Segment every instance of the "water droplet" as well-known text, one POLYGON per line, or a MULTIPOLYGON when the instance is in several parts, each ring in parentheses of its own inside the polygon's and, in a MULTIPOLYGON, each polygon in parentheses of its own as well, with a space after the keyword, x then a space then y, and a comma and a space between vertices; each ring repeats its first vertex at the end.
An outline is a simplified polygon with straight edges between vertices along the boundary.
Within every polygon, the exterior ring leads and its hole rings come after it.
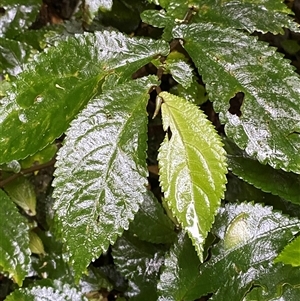
POLYGON ((23 113, 19 115, 19 120, 23 123, 27 123, 28 121, 27 116, 23 113))

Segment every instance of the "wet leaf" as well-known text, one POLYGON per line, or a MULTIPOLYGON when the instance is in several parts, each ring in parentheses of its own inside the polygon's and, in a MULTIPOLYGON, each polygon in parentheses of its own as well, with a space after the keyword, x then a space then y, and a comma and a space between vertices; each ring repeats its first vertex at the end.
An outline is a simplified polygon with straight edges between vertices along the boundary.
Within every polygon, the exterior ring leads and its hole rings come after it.
POLYGON ((228 167, 235 175, 265 192, 269 192, 275 195, 277 195, 296 204, 300 204, 300 175, 292 173, 285 172, 282 170, 275 170, 268 165, 263 165, 249 157, 228 140, 223 140, 225 143, 225 149, 228 155, 228 167))
POLYGON ((21 176, 14 180, 15 181, 10 182, 4 186, 5 191, 6 191, 12 200, 13 201, 25 211, 28 215, 32 216, 36 215, 36 197, 33 184, 25 177, 21 176))
POLYGON ((138 239, 127 234, 125 234, 120 238, 118 239, 113 249, 113 253, 114 262, 119 270, 128 280, 129 289, 126 293, 130 300, 139 301, 147 300, 151 301, 157 300, 157 283, 159 276, 159 270, 163 262, 163 250, 157 246, 150 243, 141 241, 138 239))
POLYGON ((211 258, 202 265, 198 277, 193 281, 197 283, 190 291, 190 297, 196 299, 197 297, 216 292, 220 290, 212 300, 240 300, 249 290, 252 284, 264 286, 268 287, 267 291, 272 295, 282 283, 299 283, 300 270, 296 268, 286 270, 285 266, 272 263, 282 249, 294 236, 300 229, 300 223, 298 219, 288 217, 276 211, 272 211, 272 207, 264 207, 258 204, 245 203, 237 205, 225 205, 225 208, 221 208, 213 227, 212 233, 220 238, 220 242, 211 248, 211 258))
POLYGON ((0 149, 1 156, 0 163, 8 162, 14 159, 20 159, 37 152, 62 134, 68 127, 70 122, 87 103, 95 96, 101 83, 106 75, 113 71, 121 76, 124 80, 130 78, 135 71, 149 62, 156 55, 168 53, 168 45, 162 41, 157 41, 141 38, 130 38, 120 33, 103 31, 105 32, 87 33, 70 38, 49 49, 36 58, 34 62, 27 65, 26 70, 20 74, 12 89, 8 93, 6 98, 1 99, 0 114, 0 124, 1 128, 0 149))
POLYGON ((85 18, 85 22, 86 20, 88 24, 90 24, 99 10, 108 11, 112 10, 113 2, 112 0, 87 0, 84 2, 85 8, 84 8, 86 16, 85 18))
POLYGON ((174 225, 172 222, 164 212, 162 206, 150 191, 145 194, 143 202, 141 205, 139 210, 136 214, 134 219, 131 223, 129 229, 130 233, 142 240, 154 243, 160 243, 164 244, 173 242, 176 236, 174 229, 174 225))
POLYGON ((291 243, 286 246, 283 251, 279 254, 277 258, 275 258, 274 262, 282 262, 285 264, 289 264, 293 266, 300 266, 300 236, 296 237, 291 243))
POLYGON ((174 30, 174 38, 184 38, 184 47, 189 53, 203 78, 210 100, 214 101, 214 108, 219 114, 221 122, 226 124, 225 129, 227 135, 234 140, 237 145, 252 157, 256 157, 263 164, 267 163, 273 167, 300 173, 300 154, 297 150, 300 146, 300 128, 298 120, 300 118, 299 91, 300 82, 299 78, 287 61, 274 49, 252 37, 241 32, 223 28, 211 23, 203 23, 189 26, 182 25, 174 30), (229 100, 239 92, 245 93, 240 112, 231 112, 229 100))
POLYGON ((146 156, 147 126, 147 116, 146 107, 149 96, 148 92, 151 87, 158 84, 157 79, 153 76, 134 81, 130 81, 123 85, 119 85, 94 99, 87 106, 72 123, 66 135, 65 143, 58 153, 55 175, 53 196, 57 199, 55 204, 57 233, 60 233, 70 255, 70 262, 73 266, 77 279, 92 260, 96 258, 112 244, 123 231, 129 227, 129 223, 137 212, 146 192, 147 179, 146 156))
POLYGON ((166 255, 160 278, 158 285, 159 300, 173 300, 177 301, 181 300, 192 301, 196 298, 189 298, 189 292, 192 286, 197 286, 197 282, 192 281, 197 278, 199 274, 199 269, 201 264, 189 237, 185 233, 179 234, 178 239, 172 247, 167 255, 166 255))
POLYGON ((0 264, 1 270, 8 273, 19 286, 21 286, 23 281, 29 270, 30 266, 30 253, 29 245, 28 226, 25 218, 20 215, 16 207, 3 190, 0 190, 0 201, 1 205, 0 216, 0 264))
POLYGON ((36 281, 33 287, 27 288, 23 288, 16 290, 4 300, 11 301, 33 301, 37 300, 42 301, 56 300, 65 301, 87 301, 88 299, 82 295, 82 293, 75 288, 66 283, 61 282, 57 281, 47 280, 40 281, 36 281))
POLYGON ((167 203, 175 216, 189 235, 195 247, 201 261, 202 259, 203 245, 208 232, 214 221, 214 217, 220 205, 220 202, 224 195, 226 179, 225 175, 227 171, 225 153, 220 138, 211 123, 207 120, 205 115, 194 105, 183 99, 163 91, 159 96, 163 98, 162 111, 163 126, 165 131, 170 130, 172 134, 170 139, 167 133, 159 151, 160 183, 167 203))

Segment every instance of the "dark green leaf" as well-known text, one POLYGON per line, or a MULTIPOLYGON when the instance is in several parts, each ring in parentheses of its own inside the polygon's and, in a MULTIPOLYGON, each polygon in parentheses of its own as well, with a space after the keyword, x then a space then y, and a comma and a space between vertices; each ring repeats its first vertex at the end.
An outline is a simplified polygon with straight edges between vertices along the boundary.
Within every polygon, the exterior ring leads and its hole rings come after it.
POLYGON ((228 140, 223 140, 225 143, 225 149, 228 154, 228 167, 235 175, 265 192, 269 192, 275 195, 277 195, 296 204, 300 204, 300 175, 285 172, 282 170, 275 170, 268 165, 263 165, 249 157, 228 140))
POLYGON ((167 203, 174 215, 182 225, 189 235, 201 260, 203 260, 202 256, 204 241, 214 221, 214 217, 219 207, 224 194, 226 179, 226 161, 225 152, 219 137, 211 123, 207 120, 205 115, 194 105, 183 99, 163 91, 159 96, 163 98, 162 110, 163 126, 165 131, 170 130, 172 134, 171 139, 167 134, 159 151, 160 183, 167 203))
POLYGON ((225 205, 217 216, 212 232, 221 239, 219 243, 212 248, 212 252, 210 260, 202 265, 199 276, 195 281, 198 285, 190 290, 190 294, 195 298, 216 291, 221 288, 223 292, 231 292, 229 296, 222 293, 218 293, 214 300, 229 300, 223 298, 226 296, 231 300, 240 300, 239 297, 243 296, 254 282, 261 285, 270 285, 270 290, 276 290, 277 286, 285 281, 288 283, 299 282, 299 269, 293 270, 294 274, 279 272, 278 271, 282 266, 272 264, 274 259, 282 249, 294 236, 300 229, 300 223, 298 219, 287 217, 278 212, 272 211, 272 207, 264 207, 258 204, 255 205, 245 203, 238 205, 225 205), (269 275, 278 274, 279 280, 269 275))
POLYGON ((227 1, 219 0, 203 0, 199 9, 199 19, 203 22, 214 23, 226 28, 233 28, 246 30, 251 33, 255 31, 265 32, 271 32, 275 34, 279 33, 284 34, 283 28, 288 28, 293 31, 299 31, 299 27, 289 15, 293 13, 285 4, 282 0, 267 0, 261 1, 245 0, 241 1, 231 0, 227 1))
POLYGON ((162 41, 139 38, 130 38, 120 33, 106 31, 101 33, 79 35, 59 44, 37 57, 34 62, 28 65, 26 71, 20 74, 17 81, 9 92, 7 98, 0 99, 0 124, 1 128, 0 149, 1 156, 0 163, 22 158, 34 153, 41 149, 58 137, 66 130, 70 122, 76 115, 97 92, 99 84, 108 73, 114 71, 126 81, 138 69, 149 62, 153 57, 161 53, 165 55, 168 53, 168 45, 162 41))
POLYGON ((52 300, 67 301, 87 301, 88 299, 81 294, 76 288, 70 286, 69 284, 60 282, 58 281, 44 280, 42 281, 37 281, 33 287, 27 288, 23 288, 16 290, 5 299, 7 301, 48 301, 52 300))
POLYGON ((55 204, 57 229, 60 233, 70 255, 70 261, 73 265, 76 277, 80 276, 90 261, 96 258, 112 244, 123 231, 129 227, 129 223, 137 212, 146 192, 147 176, 146 160, 147 118, 146 107, 149 96, 148 92, 151 87, 158 84, 154 76, 149 78, 144 78, 121 85, 115 87, 90 102, 87 106, 72 123, 67 133, 65 144, 58 153, 55 175, 54 188, 54 197, 58 199, 55 204))
POLYGON ((29 230, 28 226, 24 217, 19 214, 16 207, 3 190, 0 189, 0 204, 1 202, 0 219, 0 266, 4 272, 8 272, 10 277, 21 287, 23 281, 29 270, 30 266, 30 255, 28 230, 29 230))
POLYGON ((287 245, 284 249, 275 260, 274 262, 282 262, 285 264, 289 264, 293 266, 300 266, 300 236, 296 237, 291 243, 287 245))
POLYGON ((164 212, 162 206, 151 192, 147 192, 144 197, 143 203, 141 204, 140 208, 130 226, 129 231, 140 239, 143 240, 154 243, 171 243, 175 240, 176 235, 174 231, 174 225, 164 212))
POLYGON ((113 254, 114 262, 120 271, 128 280, 129 288, 126 294, 130 297, 130 300, 139 301, 157 301, 157 285, 159 270, 163 262, 163 253, 161 249, 155 245, 145 242, 143 242, 127 234, 126 234, 119 238, 113 248, 113 254))
POLYGON ((174 29, 174 38, 184 38, 184 47, 192 58, 204 80, 210 99, 214 101, 214 106, 219 115, 221 122, 226 123, 225 130, 228 136, 233 139, 240 148, 244 149, 251 157, 255 156, 263 164, 269 163, 272 167, 300 173, 300 152, 296 151, 300 148, 300 125, 298 121, 300 117, 299 92, 300 80, 287 61, 285 61, 279 53, 254 37, 248 36, 241 32, 223 28, 210 23, 203 23, 189 26, 183 25, 174 29), (245 96, 240 111, 231 113, 229 109, 229 100, 239 92, 243 92, 245 96))
POLYGON ((171 249, 165 260, 158 285, 159 300, 171 300, 178 301, 182 300, 187 301, 193 301, 195 298, 189 296, 189 292, 193 286, 197 286, 197 282, 194 282, 197 278, 199 274, 200 262, 196 252, 188 236, 183 233, 179 233, 178 240, 171 249))
POLYGON ((12 40, 5 39, 0 37, 0 73, 12 75, 15 76, 20 73, 23 69, 23 65, 30 60, 35 52, 33 48, 29 45, 12 40))

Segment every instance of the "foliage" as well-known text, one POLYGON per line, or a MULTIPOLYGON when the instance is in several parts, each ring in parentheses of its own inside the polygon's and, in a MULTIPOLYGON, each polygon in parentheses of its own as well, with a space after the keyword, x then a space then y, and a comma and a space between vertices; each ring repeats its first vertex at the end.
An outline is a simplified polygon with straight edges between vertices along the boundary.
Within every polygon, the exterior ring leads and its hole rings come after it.
POLYGON ((285 32, 291 35, 280 42, 287 55, 297 57, 297 47, 290 51, 289 44, 297 46, 292 34, 299 31, 299 25, 291 18, 292 12, 281 0, 242 1, 198 0, 152 0, 76 1, 3 0, 0 6, 0 133, 0 203, 0 300, 161 300, 188 301, 197 300, 278 300, 295 301, 299 299, 300 276, 299 263, 300 203, 300 79, 290 61, 264 40, 285 32))

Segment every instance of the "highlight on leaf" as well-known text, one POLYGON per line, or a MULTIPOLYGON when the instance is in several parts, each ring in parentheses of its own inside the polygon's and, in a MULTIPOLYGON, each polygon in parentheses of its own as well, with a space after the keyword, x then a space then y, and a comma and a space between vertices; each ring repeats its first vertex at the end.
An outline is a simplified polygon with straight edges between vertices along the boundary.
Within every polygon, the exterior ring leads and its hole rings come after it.
POLYGON ((158 157, 160 172, 160 184, 167 203, 171 210, 191 239, 201 260, 203 260, 203 246, 207 235, 214 221, 214 217, 224 196, 227 169, 225 152, 222 146, 221 140, 213 126, 207 119, 205 115, 196 106, 181 98, 163 91, 159 96, 164 100, 161 107, 162 113, 163 127, 165 131, 171 131, 171 138, 169 138, 169 133, 166 133, 165 138, 160 148, 158 157))

